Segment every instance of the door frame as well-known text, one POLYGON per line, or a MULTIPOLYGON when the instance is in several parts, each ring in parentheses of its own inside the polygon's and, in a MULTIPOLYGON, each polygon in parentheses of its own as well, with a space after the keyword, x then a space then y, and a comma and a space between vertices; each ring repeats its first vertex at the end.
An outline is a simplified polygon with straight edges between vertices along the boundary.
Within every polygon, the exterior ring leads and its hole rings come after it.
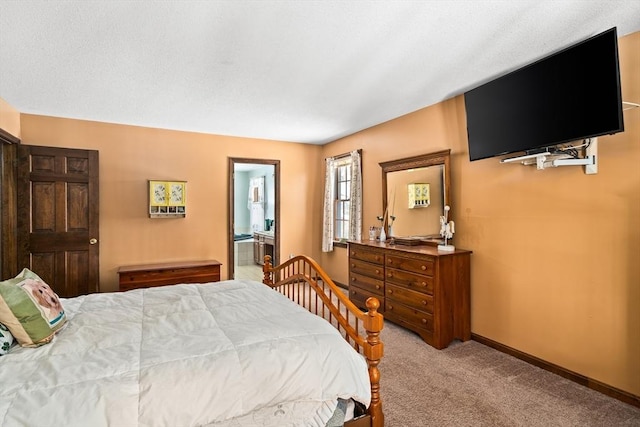
POLYGON ((16 171, 17 153, 17 147, 22 141, 0 127, 0 256, 1 260, 0 265, 0 281, 14 277, 18 272, 17 247, 17 175, 16 171))
POLYGON ((280 261, 280 237, 281 233, 280 208, 280 160, 266 159, 244 158, 229 157, 228 160, 228 279, 234 279, 234 263, 235 251, 234 242, 235 196, 235 178, 234 174, 235 168, 235 164, 240 163, 245 164, 274 165, 274 190, 275 194, 274 207, 274 219, 276 225, 274 235, 274 253, 272 262, 275 266, 280 261))

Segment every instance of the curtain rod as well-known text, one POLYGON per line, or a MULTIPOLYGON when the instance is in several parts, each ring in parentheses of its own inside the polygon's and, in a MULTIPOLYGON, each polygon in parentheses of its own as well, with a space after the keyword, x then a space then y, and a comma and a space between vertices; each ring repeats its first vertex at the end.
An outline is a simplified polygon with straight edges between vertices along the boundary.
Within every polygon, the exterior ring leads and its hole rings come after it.
POLYGON ((352 151, 357 151, 361 156, 362 154, 362 149, 356 149, 358 150, 353 150, 349 152, 334 156, 326 157, 325 160, 330 159, 336 160, 350 156, 350 155, 352 151))

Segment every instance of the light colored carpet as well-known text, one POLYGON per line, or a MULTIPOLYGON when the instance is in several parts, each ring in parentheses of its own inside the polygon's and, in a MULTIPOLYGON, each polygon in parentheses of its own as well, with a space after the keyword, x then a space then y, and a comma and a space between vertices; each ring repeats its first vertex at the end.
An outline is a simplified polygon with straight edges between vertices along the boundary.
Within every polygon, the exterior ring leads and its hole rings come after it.
POLYGON ((386 427, 459 426, 545 426, 640 426, 640 408, 629 405, 474 341, 452 343, 447 349, 437 350, 424 343, 417 335, 387 321, 381 337, 385 345, 385 355, 379 366, 381 373, 381 392, 386 427))

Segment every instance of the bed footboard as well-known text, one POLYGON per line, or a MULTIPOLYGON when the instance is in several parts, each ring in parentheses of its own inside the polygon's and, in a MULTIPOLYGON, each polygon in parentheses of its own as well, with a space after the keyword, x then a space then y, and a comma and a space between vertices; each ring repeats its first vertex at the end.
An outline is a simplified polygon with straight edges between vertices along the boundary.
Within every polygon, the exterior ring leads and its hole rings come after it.
POLYGON ((313 259, 303 255, 294 257, 277 266, 271 265, 271 256, 267 255, 264 259, 263 272, 264 276, 263 283, 271 287, 313 313, 324 318, 337 328, 349 344, 350 344, 367 359, 371 388, 371 403, 368 409, 372 427, 383 427, 384 421, 380 392, 380 376, 378 365, 383 355, 383 344, 379 336, 383 326, 383 316, 377 311, 380 304, 376 298, 371 297, 366 302, 368 312, 363 312, 351 302, 345 294, 313 259))

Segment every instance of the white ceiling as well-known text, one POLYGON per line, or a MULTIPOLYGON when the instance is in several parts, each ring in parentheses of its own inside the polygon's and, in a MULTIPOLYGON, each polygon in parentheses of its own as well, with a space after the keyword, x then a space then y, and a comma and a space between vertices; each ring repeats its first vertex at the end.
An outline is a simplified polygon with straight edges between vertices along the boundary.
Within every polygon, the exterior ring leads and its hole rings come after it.
POLYGON ((490 79, 617 25, 619 37, 640 30, 640 1, 588 0, 504 0, 352 1, 239 0, 197 1, 175 0, 153 1, 40 1, 0 0, 0 97, 20 112, 169 129, 319 144, 323 144, 462 93, 490 79))

